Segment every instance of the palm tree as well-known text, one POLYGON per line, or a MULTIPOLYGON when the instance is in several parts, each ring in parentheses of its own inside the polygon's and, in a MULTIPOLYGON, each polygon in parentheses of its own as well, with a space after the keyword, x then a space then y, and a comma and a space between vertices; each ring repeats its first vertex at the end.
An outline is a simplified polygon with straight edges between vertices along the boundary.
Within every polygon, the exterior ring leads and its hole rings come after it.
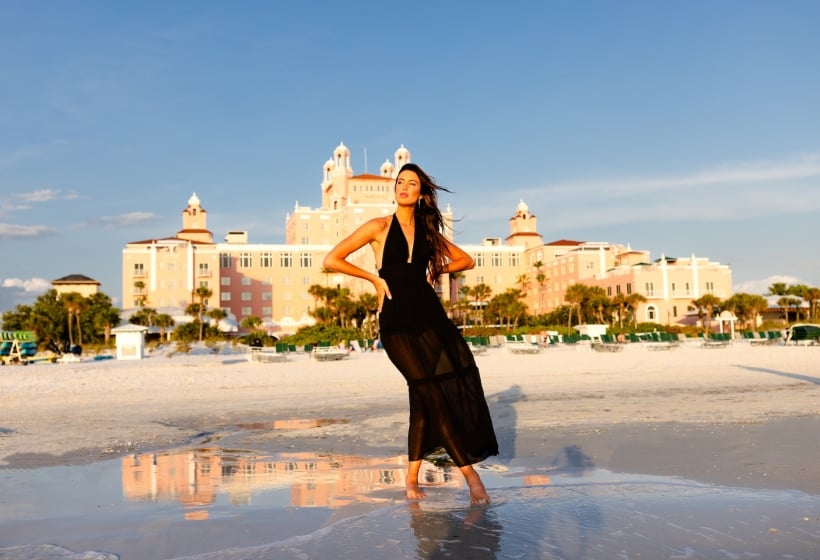
POLYGON ((372 317, 378 313, 378 300, 377 296, 371 293, 364 293, 359 296, 358 305, 364 310, 365 316, 362 326, 367 325, 368 334, 372 335, 375 330, 372 320, 372 317))
POLYGON ((86 300, 91 317, 95 332, 99 329, 103 330, 104 343, 108 345, 111 338, 111 330, 121 322, 120 310, 112 305, 111 298, 102 292, 98 292, 87 297, 86 300))
POLYGON ((203 341, 204 327, 204 317, 207 311, 207 306, 208 300, 214 293, 206 286, 203 285, 196 288, 193 295, 197 298, 197 305, 196 312, 199 323, 199 341, 203 341))
POLYGON ((175 325, 175 321, 170 315, 163 313, 156 315, 153 321, 155 326, 157 326, 160 330, 160 336, 161 340, 165 340, 166 336, 167 330, 171 328, 175 325))
POLYGON ((805 301, 809 304, 810 314, 810 319, 818 319, 818 301, 820 301, 820 288, 814 287, 807 287, 803 292, 802 296, 805 301))
POLYGON ((207 311, 207 315, 214 323, 214 325, 218 330, 220 321, 221 321, 227 317, 227 310, 220 308, 214 308, 207 311))
POLYGON ((476 306, 479 311, 480 322, 483 326, 483 302, 487 301, 492 296, 492 289, 487 285, 483 283, 479 283, 474 287, 470 289, 470 294, 474 299, 476 306))
POLYGON ((568 318, 568 328, 571 329, 572 325, 572 310, 577 308, 577 314, 578 322, 581 323, 581 305, 584 301, 586 297, 586 286, 582 284, 577 283, 569 286, 566 291, 564 297, 565 300, 570 307, 570 310, 568 318))
POLYGON ((538 313, 543 313, 543 296, 544 288, 546 284, 547 278, 546 274, 543 273, 542 269, 544 265, 543 261, 537 260, 533 265, 536 269, 537 272, 535 278, 537 285, 538 283, 539 304, 538 313))
POLYGON ((526 314, 526 306, 520 301, 523 295, 520 290, 510 288, 502 293, 495 296, 489 301, 487 308, 487 315, 491 317, 497 317, 501 324, 505 324, 508 331, 513 325, 517 326, 519 318, 526 314))
POLYGON ((588 304, 592 310, 596 318, 597 324, 605 324, 605 319, 604 318, 612 304, 610 299, 606 294, 603 288, 595 286, 590 290, 588 304))
POLYGON ((135 302, 138 307, 144 307, 147 303, 147 296, 144 291, 146 286, 145 282, 141 280, 134 281, 134 288, 136 289, 137 295, 135 298, 135 302))
POLYGON ((714 295, 708 293, 692 301, 692 305, 698 310, 699 317, 705 318, 704 330, 711 335, 711 324, 714 313, 714 309, 721 305, 721 300, 714 295))
POLYGON ((308 287, 308 294, 313 297, 314 305, 314 309, 319 308, 319 300, 325 301, 329 289, 325 287, 318 284, 314 284, 308 287))
POLYGON ((637 326, 637 311, 639 306, 647 302, 647 298, 641 294, 636 292, 626 296, 627 309, 634 325, 637 326))
POLYGON ((464 285, 459 288, 459 294, 458 307, 462 317, 462 323, 466 328, 469 312, 470 306, 469 301, 469 297, 471 293, 471 289, 468 285, 464 285))
POLYGON ((530 277, 526 274, 522 274, 517 277, 516 282, 520 292, 522 293, 522 297, 526 296, 530 283, 530 277))
POLYGON ((623 327, 623 320, 626 315, 626 311, 629 305, 627 297, 624 293, 618 293, 612 300, 612 305, 618 309, 617 313, 618 319, 618 325, 620 331, 623 327))
POLYGON ((240 324, 241 328, 245 330, 252 331, 258 330, 261 326, 263 322, 261 318, 254 315, 250 315, 243 318, 240 324))
MULTIPOLYGON (((77 292, 69 292, 61 295, 60 299, 67 313, 67 320, 69 343, 72 347, 74 344, 73 326, 75 322, 75 317, 79 317, 83 296, 77 292)), ((77 321, 78 330, 79 328, 79 321, 77 321)))
POLYGON ((802 300, 798 298, 789 296, 784 296, 777 299, 777 305, 786 309, 786 318, 787 322, 791 322, 789 308, 793 308, 795 315, 795 319, 799 319, 799 308, 802 302, 802 300))
POLYGON ((789 294, 788 286, 786 283, 778 282, 779 283, 774 283, 769 286, 767 295, 773 295, 784 296, 789 294))

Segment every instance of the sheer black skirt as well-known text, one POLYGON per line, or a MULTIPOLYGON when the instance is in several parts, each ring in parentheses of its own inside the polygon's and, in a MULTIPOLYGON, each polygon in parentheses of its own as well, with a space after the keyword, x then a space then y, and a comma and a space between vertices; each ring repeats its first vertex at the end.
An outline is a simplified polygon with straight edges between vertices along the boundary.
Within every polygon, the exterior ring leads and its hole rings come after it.
POLYGON ((410 461, 420 460, 442 447, 458 467, 476 463, 498 453, 498 446, 477 366, 471 351, 456 327, 449 320, 431 328, 415 329, 411 331, 382 333, 382 344, 390 359, 408 382, 410 411, 408 441, 408 457, 410 461))

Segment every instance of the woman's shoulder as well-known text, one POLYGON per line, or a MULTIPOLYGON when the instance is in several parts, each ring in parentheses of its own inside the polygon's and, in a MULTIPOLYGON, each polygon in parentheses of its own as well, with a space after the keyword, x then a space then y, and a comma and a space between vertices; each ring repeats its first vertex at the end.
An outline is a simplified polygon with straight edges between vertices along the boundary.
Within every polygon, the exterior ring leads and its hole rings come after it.
POLYGON ((390 226, 392 221, 393 216, 391 213, 390 215, 373 218, 367 221, 364 225, 370 228, 381 231, 387 230, 390 226))

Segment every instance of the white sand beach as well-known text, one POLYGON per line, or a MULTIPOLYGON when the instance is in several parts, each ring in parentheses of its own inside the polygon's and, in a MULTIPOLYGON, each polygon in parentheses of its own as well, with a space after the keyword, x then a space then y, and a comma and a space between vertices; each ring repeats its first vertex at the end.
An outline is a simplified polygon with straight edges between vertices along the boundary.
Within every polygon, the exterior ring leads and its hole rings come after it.
MULTIPOLYGON (((466 495, 457 478, 431 473, 434 500, 417 505, 404 502, 402 474, 407 424, 407 399, 404 381, 382 352, 355 352, 342 361, 318 362, 301 353, 289 354, 286 362, 248 363, 243 348, 224 346, 181 354, 161 349, 138 361, 104 360, 0 367, 0 489, 6 493, 0 508, 0 558, 73 558, 73 552, 100 551, 100 558, 177 558, 336 557, 326 550, 330 532, 357 557, 432 557, 424 547, 444 543, 428 531, 421 541, 414 524, 468 523, 474 513, 460 507, 466 495), (184 522, 173 512, 174 525, 151 531, 163 513, 142 514, 139 542, 117 537, 114 529, 92 536, 73 497, 61 508, 37 489, 36 472, 56 473, 49 480, 114 465, 120 499, 127 503, 141 458, 150 457, 155 470, 181 453, 220 456, 222 477, 212 497, 193 507, 187 502, 184 522), (271 473, 281 463, 312 464, 315 471, 338 469, 374 473, 378 482, 335 483, 322 490, 321 507, 306 502, 303 476, 267 478, 249 469, 242 495, 262 509, 251 516, 220 504, 221 493, 235 500, 237 490, 223 465, 229 448, 236 455, 250 454, 271 473), (288 486, 287 503, 262 507, 268 489, 288 486), (283 552, 297 535, 307 540, 301 556, 283 552), (55 519, 31 505, 50 500, 50 510, 67 510, 55 519), (368 539, 353 538, 364 525, 375 527, 368 539), (198 532, 197 523, 210 523, 207 540, 198 532)), ((490 493, 499 504, 490 510, 504 528, 475 531, 485 537, 499 532, 508 537, 489 547, 458 538, 455 551, 486 547, 498 558, 515 550, 531 558, 575 557, 608 558, 605 546, 593 554, 587 534, 583 556, 559 555, 544 545, 546 532, 530 542, 516 527, 531 517, 548 518, 559 508, 585 506, 576 486, 581 472, 596 472, 588 505, 612 514, 603 535, 622 530, 636 499, 678 501, 686 494, 690 512, 719 512, 745 491, 744 504, 779 502, 789 495, 779 535, 800 534, 787 545, 772 538, 782 520, 760 521, 761 507, 773 515, 779 509, 753 505, 740 517, 746 528, 740 552, 789 553, 791 558, 815 557, 820 547, 820 347, 753 346, 739 342, 720 349, 693 344, 658 352, 636 343, 619 352, 594 352, 587 346, 556 346, 534 355, 516 355, 498 347, 476 356, 501 446, 501 454, 481 465, 490 493), (669 484, 670 480, 686 481, 685 488, 669 484)), ((685 545, 688 530, 648 543, 624 536, 623 547, 635 557, 671 557, 675 546, 694 546, 693 558, 711 558, 717 548, 733 549, 735 536, 698 538, 685 545)), ((589 516, 554 538, 579 545, 579 527, 589 527, 589 516)), ((708 513, 714 529, 732 518, 708 513)), ((652 506, 653 519, 664 519, 664 506, 652 506)), ((682 527, 686 516, 680 508, 671 514, 682 527)), ((171 494, 183 504, 185 490, 176 487, 171 494)))

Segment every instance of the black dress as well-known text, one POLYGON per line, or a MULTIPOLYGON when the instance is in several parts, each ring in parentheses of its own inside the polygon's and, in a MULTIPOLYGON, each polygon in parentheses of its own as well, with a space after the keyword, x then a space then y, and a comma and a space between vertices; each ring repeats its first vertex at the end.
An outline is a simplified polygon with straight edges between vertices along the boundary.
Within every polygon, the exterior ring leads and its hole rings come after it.
POLYGON ((498 446, 478 370, 472 353, 461 333, 447 316, 433 288, 427 281, 427 267, 432 250, 420 225, 415 230, 412 258, 408 258, 409 249, 397 217, 393 216, 383 250, 382 264, 379 274, 388 284, 393 299, 385 299, 379 316, 381 342, 390 359, 406 379, 409 388, 410 422, 408 442, 408 458, 412 461, 420 459, 443 447, 457 466, 466 466, 498 454, 498 446))

